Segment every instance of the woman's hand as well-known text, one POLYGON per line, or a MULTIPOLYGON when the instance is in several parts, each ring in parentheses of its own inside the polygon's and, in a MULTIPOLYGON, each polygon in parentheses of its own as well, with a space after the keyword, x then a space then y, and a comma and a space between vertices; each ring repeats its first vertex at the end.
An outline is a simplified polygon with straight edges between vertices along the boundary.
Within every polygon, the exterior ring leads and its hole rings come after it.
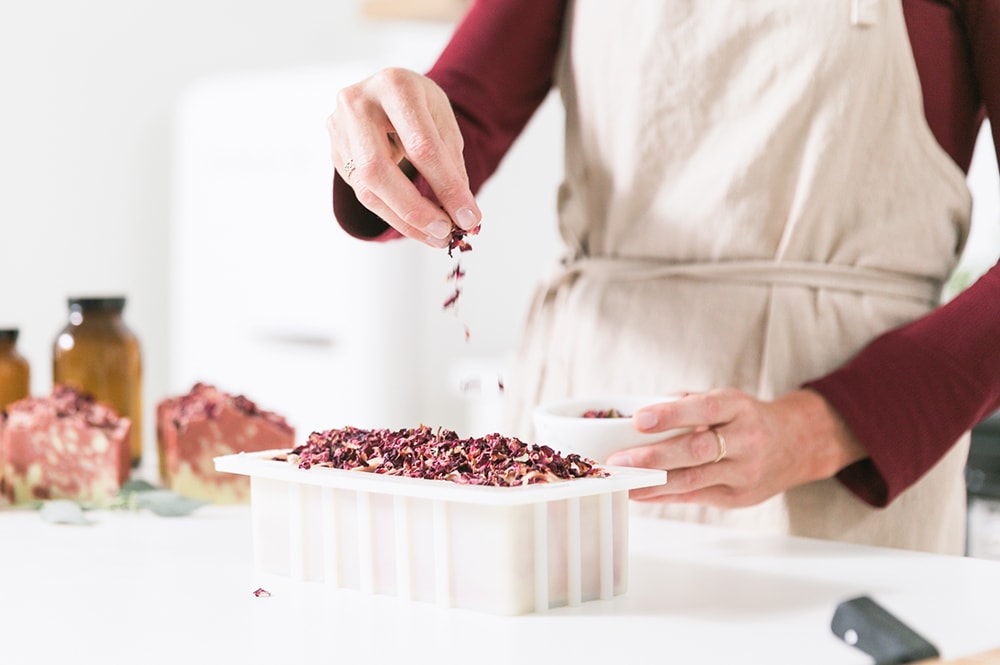
POLYGON ((634 425, 641 431, 656 432, 679 428, 694 428, 691 433, 681 434, 662 442, 618 452, 609 458, 608 464, 663 469, 668 470, 668 483, 664 485, 632 491, 630 497, 637 500, 703 504, 724 508, 746 507, 757 504, 794 486, 831 477, 848 465, 867 456, 866 452, 822 396, 810 390, 796 390, 772 402, 759 401, 736 389, 724 389, 701 393, 685 394, 675 401, 645 407, 633 415, 634 425))
POLYGON ((404 235, 435 247, 448 246, 454 224, 467 231, 479 225, 481 214, 470 189, 463 156, 463 140, 451 106, 444 92, 429 78, 405 69, 392 68, 383 70, 364 80, 339 91, 336 108, 327 121, 334 166, 355 192, 360 202, 404 235), (440 207, 419 193, 406 172, 412 167, 423 176, 440 202, 440 207))

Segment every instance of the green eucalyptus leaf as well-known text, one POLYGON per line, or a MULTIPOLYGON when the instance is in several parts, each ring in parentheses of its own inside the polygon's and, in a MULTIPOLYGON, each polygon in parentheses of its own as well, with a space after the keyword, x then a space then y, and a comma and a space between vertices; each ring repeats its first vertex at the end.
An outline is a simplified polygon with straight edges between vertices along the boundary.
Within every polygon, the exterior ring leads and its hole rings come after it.
POLYGON ((166 517, 185 516, 202 506, 207 505, 208 501, 186 497, 169 490, 157 489, 135 492, 132 498, 137 508, 142 509, 147 509, 157 515, 166 517))
POLYGON ((43 502, 39 509, 39 513, 43 520, 56 524, 89 525, 92 523, 85 517, 83 507, 70 500, 61 499, 43 502))
POLYGON ((143 479, 133 479, 125 482, 120 489, 120 493, 137 492, 156 490, 160 488, 143 479))

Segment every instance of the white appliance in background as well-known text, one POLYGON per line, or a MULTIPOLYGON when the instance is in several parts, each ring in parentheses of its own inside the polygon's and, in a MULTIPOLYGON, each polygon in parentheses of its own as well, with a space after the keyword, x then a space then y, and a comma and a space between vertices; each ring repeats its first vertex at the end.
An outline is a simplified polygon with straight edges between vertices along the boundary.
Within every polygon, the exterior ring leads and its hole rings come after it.
POLYGON ((561 177, 562 116, 556 99, 549 100, 477 200, 484 213, 483 232, 473 240, 474 250, 460 257, 467 274, 456 312, 441 310, 451 287, 444 279, 456 259, 413 242, 365 243, 346 236, 333 219, 330 196, 331 163, 324 120, 334 107, 336 90, 376 71, 376 62, 260 72, 207 80, 187 91, 177 114, 170 261, 169 391, 185 393, 195 381, 208 381, 286 415, 303 441, 310 431, 352 425, 367 427, 410 427, 421 423, 476 434, 499 430, 503 398, 495 386, 516 337, 534 284, 555 252, 555 192, 561 177))

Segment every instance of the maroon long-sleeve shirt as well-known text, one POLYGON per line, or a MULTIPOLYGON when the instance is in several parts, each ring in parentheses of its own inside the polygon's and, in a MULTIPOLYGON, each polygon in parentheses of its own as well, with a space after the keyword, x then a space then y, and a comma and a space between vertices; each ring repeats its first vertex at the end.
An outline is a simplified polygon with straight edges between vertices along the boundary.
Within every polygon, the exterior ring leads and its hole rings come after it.
MULTIPOLYGON (((843 470, 837 477, 856 495, 873 506, 885 506, 932 467, 964 432, 1000 406, 1000 263, 954 299, 922 319, 879 336, 845 366, 804 385, 822 394, 835 408, 867 450, 870 457, 843 470)), ((428 75, 449 95, 464 138, 467 169, 473 193, 487 180, 551 89, 563 26, 566 0, 478 0, 472 4, 456 33, 428 75)), ((1000 154, 1000 0, 901 0, 923 91, 925 114, 936 139, 962 170, 967 172, 982 121, 990 116, 994 143, 1000 154)), ((343 180, 334 179, 334 211, 344 230, 358 238, 385 239, 399 236, 381 220, 361 206, 343 180)), ((417 186, 429 196, 427 185, 418 176, 417 186)))

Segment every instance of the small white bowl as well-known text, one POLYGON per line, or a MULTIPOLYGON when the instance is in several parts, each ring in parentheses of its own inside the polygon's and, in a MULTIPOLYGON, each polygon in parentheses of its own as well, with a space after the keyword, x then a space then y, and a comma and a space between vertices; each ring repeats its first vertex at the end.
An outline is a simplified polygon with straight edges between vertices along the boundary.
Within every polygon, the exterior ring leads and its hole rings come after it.
POLYGON ((690 430, 685 428, 653 433, 643 433, 634 428, 632 416, 639 408, 653 404, 677 400, 676 396, 636 395, 611 395, 574 398, 551 402, 540 405, 533 410, 533 422, 535 429, 535 443, 547 445, 563 454, 575 453, 603 464, 611 454, 617 451, 658 442, 690 430), (605 411, 613 409, 626 417, 585 417, 585 413, 592 410, 605 411))

